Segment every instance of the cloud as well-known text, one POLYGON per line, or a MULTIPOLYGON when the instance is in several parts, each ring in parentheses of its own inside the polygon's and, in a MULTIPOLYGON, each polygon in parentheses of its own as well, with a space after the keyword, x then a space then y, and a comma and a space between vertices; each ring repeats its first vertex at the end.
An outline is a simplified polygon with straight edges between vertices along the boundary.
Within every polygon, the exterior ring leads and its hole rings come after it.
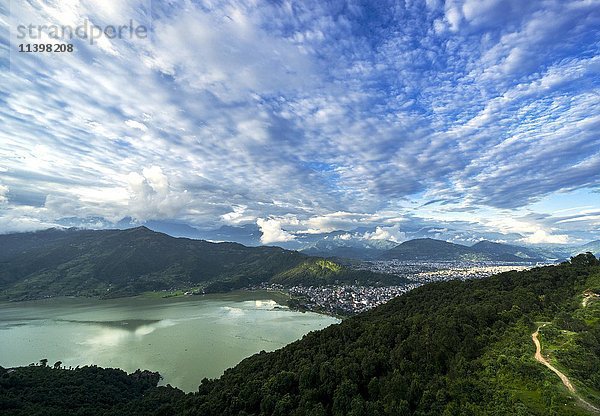
POLYGON ((0 183, 0 204, 3 204, 7 202, 8 200, 7 193, 8 195, 9 190, 8 186, 4 185, 0 183))
POLYGON ((255 220, 254 216, 248 215, 244 215, 248 207, 244 205, 235 205, 231 207, 232 211, 225 214, 221 215, 223 221, 229 224, 238 224, 255 220))
POLYGON ((366 232, 363 236, 364 239, 373 240, 385 240, 400 243, 406 240, 406 234, 403 232, 401 232, 398 224, 388 227, 383 227, 377 226, 374 232, 366 232))
POLYGON ((521 240, 527 243, 534 244, 539 244, 543 243, 550 244, 564 244, 569 242, 569 238, 568 235, 562 234, 551 234, 543 230, 536 230, 534 233, 521 240))
POLYGON ((124 123, 129 127, 143 131, 147 131, 147 127, 144 124, 134 120, 128 120, 124 123))
POLYGON ((172 189, 166 176, 160 167, 153 166, 148 168, 144 168, 141 174, 134 172, 129 173, 128 178, 129 197, 128 206, 130 215, 137 220, 142 220, 162 218, 174 218, 179 212, 190 200, 187 191, 177 192, 172 189))
POLYGON ((269 244, 279 242, 287 242, 292 241, 296 238, 292 234, 282 229, 282 224, 279 220, 272 218, 267 219, 259 218, 256 222, 259 227, 262 234, 261 239, 262 244, 269 244))
POLYGON ((313 234, 326 233, 337 230, 352 230, 361 224, 364 224, 371 221, 370 220, 371 215, 365 214, 338 211, 322 215, 314 216, 302 221, 298 221, 298 225, 302 226, 301 233, 313 234))
MULTIPOLYGON (((99 24, 146 23, 152 31, 148 39, 115 39, 97 46, 75 40, 76 53, 53 56, 12 53, 1 63, 0 150, 2 185, 11 189, 0 193, 4 222, 55 223, 65 217, 103 218, 112 223, 123 217, 172 219, 206 228, 263 220, 270 241, 287 241, 295 235, 343 230, 402 238, 393 228, 398 217, 436 228, 476 228, 479 233, 512 233, 533 236, 539 227, 552 235, 567 235, 573 240, 598 238, 599 229, 592 215, 581 221, 559 216, 523 220, 528 211, 546 212, 543 203, 549 197, 575 192, 593 193, 598 187, 600 171, 598 100, 600 60, 594 53, 600 14, 594 2, 491 0, 433 0, 395 4, 368 2, 350 7, 310 0, 302 3, 228 1, 168 3, 152 2, 152 17, 147 14, 148 1, 131 1, 112 5, 78 2, 47 4, 42 13, 27 3, 11 9, 10 21, 76 24, 86 17, 99 24), (508 215, 519 219, 526 227, 507 227, 499 222, 508 215)), ((0 43, 10 45, 6 31, 0 33, 0 43)))

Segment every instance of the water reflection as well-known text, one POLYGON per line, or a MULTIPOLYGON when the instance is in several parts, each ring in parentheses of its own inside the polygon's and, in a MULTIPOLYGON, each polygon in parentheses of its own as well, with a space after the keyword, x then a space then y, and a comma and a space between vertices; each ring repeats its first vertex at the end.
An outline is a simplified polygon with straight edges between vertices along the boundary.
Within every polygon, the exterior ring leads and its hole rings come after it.
POLYGON ((56 300, 25 304, 0 304, 0 336, 0 365, 6 367, 37 362, 41 358, 48 358, 50 362, 60 360, 67 366, 87 365, 94 364, 106 367, 118 367, 130 372, 140 368, 158 371, 164 376, 164 381, 188 391, 195 391, 201 379, 217 377, 227 368, 236 364, 244 358, 262 350, 273 350, 297 339, 312 330, 320 329, 338 321, 333 318, 309 313, 305 314, 294 312, 268 299, 234 299, 229 295, 221 298, 215 296, 198 300, 149 301, 142 299, 125 299, 106 302, 92 301, 66 301, 56 300))
MULTIPOLYGON (((167 319, 163 320, 137 320, 115 321, 88 321, 66 320, 56 320, 58 321, 69 322, 79 324, 93 325, 99 327, 97 331, 95 331, 93 336, 87 338, 78 344, 85 345, 94 348, 115 347, 126 342, 135 342, 147 335, 151 334, 159 329, 171 327, 177 324, 177 320, 167 319)), ((179 319, 180 322, 186 321, 190 319, 179 319)))
POLYGON ((83 324, 101 326, 107 326, 113 328, 118 328, 123 329, 134 332, 138 330, 138 328, 146 326, 151 326, 162 321, 159 320, 146 320, 138 319, 126 320, 110 321, 88 320, 59 319, 58 319, 54 321, 61 322, 68 322, 78 324, 83 324))
POLYGON ((94 335, 83 340, 77 344, 92 347, 88 352, 87 356, 93 356, 94 348, 115 347, 122 343, 131 336, 131 332, 123 329, 107 329, 103 328, 96 332, 94 335))
POLYGON ((270 300, 258 300, 254 301, 255 307, 259 309, 273 309, 277 306, 279 306, 276 301, 270 300))

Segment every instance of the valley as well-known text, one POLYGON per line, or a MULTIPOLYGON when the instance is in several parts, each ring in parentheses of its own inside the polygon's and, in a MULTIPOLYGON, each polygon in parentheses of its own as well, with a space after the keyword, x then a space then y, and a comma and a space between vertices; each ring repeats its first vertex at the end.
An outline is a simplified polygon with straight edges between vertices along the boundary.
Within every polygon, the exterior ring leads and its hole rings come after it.
POLYGON ((563 384, 556 374, 534 359, 535 350, 532 340, 540 321, 551 322, 539 330, 544 356, 563 374, 586 402, 595 407, 600 403, 599 366, 600 314, 595 298, 583 305, 582 300, 600 292, 600 262, 591 255, 579 255, 567 263, 521 271, 511 271, 475 280, 433 282, 414 289, 379 306, 318 331, 310 332, 301 339, 271 353, 261 352, 245 359, 216 379, 202 379, 196 392, 188 394, 168 386, 156 386, 157 380, 115 370, 87 367, 71 370, 34 365, 30 367, 0 368, 0 404, 7 415, 37 414, 41 409, 48 414, 61 414, 66 403, 93 412, 101 405, 106 415, 189 414, 208 415, 320 415, 477 414, 486 415, 505 414, 573 416, 593 414, 563 384), (59 390, 51 397, 44 393, 49 385, 75 385, 69 390, 59 390), (125 384, 131 387, 116 389, 112 387, 125 384))

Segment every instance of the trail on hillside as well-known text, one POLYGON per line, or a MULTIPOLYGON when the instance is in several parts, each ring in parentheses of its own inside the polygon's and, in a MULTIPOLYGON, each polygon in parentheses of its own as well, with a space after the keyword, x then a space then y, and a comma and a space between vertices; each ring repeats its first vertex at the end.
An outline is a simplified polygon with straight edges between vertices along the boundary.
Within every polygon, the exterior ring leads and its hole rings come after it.
POLYGON ((585 309, 589 303, 589 302, 600 298, 600 295, 597 294, 591 291, 585 291, 583 295, 582 305, 585 309))
POLYGON ((585 409, 593 413, 600 415, 600 409, 599 409, 585 400, 577 393, 575 388, 570 381, 566 375, 552 365, 545 359, 541 353, 541 345, 538 338, 540 328, 546 325, 545 324, 537 328, 537 329, 532 335, 532 339, 534 343, 536 348, 535 357, 536 360, 544 365, 558 375, 562 382, 581 404, 585 409))

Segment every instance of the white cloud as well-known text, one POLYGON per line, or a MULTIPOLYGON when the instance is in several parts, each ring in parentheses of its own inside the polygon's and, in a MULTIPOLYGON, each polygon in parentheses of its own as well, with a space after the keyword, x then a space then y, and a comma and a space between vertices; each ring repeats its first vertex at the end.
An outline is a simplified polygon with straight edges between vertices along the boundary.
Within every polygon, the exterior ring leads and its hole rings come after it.
POLYGON ((299 222, 302 227, 300 232, 310 234, 326 233, 338 230, 344 230, 348 231, 353 229, 362 224, 368 223, 372 220, 372 216, 368 214, 347 212, 343 211, 339 211, 321 215, 313 216, 299 222))
POLYGON ((462 20, 462 16, 459 10, 455 7, 449 7, 446 11, 446 18, 450 26, 451 30, 455 32, 459 30, 461 21, 462 20))
POLYGON ((13 217, 9 215, 4 215, 0 216, 0 233, 26 232, 55 227, 61 227, 55 223, 44 221, 36 217, 27 216, 22 214, 16 217, 13 217))
POLYGON ((142 174, 132 171, 127 177, 128 181, 129 195, 128 207, 130 215, 138 220, 145 220, 159 218, 170 218, 175 217, 184 206, 189 203, 190 199, 187 191, 178 192, 172 189, 166 176, 160 167, 156 166, 142 169, 142 174))
POLYGON ((267 244, 279 242, 285 242, 292 241, 296 238, 292 234, 282 229, 282 221, 272 218, 264 219, 259 217, 256 222, 262 232, 261 241, 263 244, 267 244))
POLYGON ((9 191, 9 187, 0 183, 0 204, 6 203, 8 200, 7 195, 9 191))
POLYGON ((231 207, 232 211, 227 213, 220 216, 223 221, 229 224, 239 224, 243 222, 247 222, 256 219, 252 216, 244 215, 248 207, 245 205, 235 205, 231 207))
POLYGON ((363 236, 364 239, 373 240, 385 240, 400 243, 406 240, 406 235, 404 232, 400 231, 399 224, 394 225, 389 227, 383 227, 377 226, 374 232, 366 232, 363 236))
MULTIPOLYGON (((53 56, 11 53, 9 70, 0 71, 4 105, 0 109, 0 155, 3 186, 10 187, 10 199, 0 192, 4 205, 0 217, 39 216, 39 224, 51 223, 62 216, 168 218, 213 226, 276 218, 272 237, 285 239, 298 233, 317 233, 380 226, 369 235, 403 237, 389 226, 406 214, 444 228, 453 221, 484 229, 533 236, 538 228, 562 235, 598 238, 597 219, 518 219, 522 224, 499 224, 504 217, 526 215, 515 210, 562 191, 594 188, 600 179, 599 128, 597 86, 598 58, 581 52, 595 48, 593 32, 599 17, 592 2, 463 0, 427 0, 427 10, 410 1, 365 18, 359 5, 334 13, 328 2, 275 3, 218 1, 206 3, 154 3, 153 40, 116 39, 103 48, 77 44, 78 53, 53 56), (416 203, 424 193, 445 202, 421 208, 416 203), (44 203, 43 209, 28 213, 19 206, 44 203), (379 30, 383 21, 397 23, 399 30, 379 30), (484 215, 490 206, 513 209, 484 215)), ((143 21, 144 0, 114 3, 64 2, 45 5, 49 21, 76 25, 84 15, 105 23, 125 23, 130 16, 143 21)), ((32 7, 14 7, 15 19, 28 21, 32 7)))
POLYGON ((128 120, 124 123, 128 126, 134 129, 136 129, 142 131, 147 131, 148 129, 146 125, 140 122, 133 120, 128 120))
POLYGON ((544 243, 549 244, 564 244, 569 243, 569 236, 564 234, 551 234, 544 230, 539 229, 532 234, 524 238, 522 241, 527 243, 534 244, 540 244, 544 243))

